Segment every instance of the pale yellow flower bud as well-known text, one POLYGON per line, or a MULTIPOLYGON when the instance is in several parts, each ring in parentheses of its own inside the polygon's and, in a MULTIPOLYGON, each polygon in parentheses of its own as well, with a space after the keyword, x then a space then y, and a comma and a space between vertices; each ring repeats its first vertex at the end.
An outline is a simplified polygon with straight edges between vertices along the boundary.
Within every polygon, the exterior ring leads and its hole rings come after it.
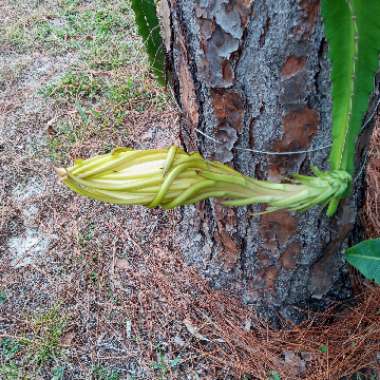
POLYGON ((198 153, 187 153, 175 146, 169 149, 149 150, 135 150, 119 148, 108 154, 98 156, 85 160, 76 161, 74 166, 64 169, 56 169, 57 173, 64 183, 74 191, 89 198, 113 204, 140 205, 151 207, 175 208, 182 205, 193 204, 208 198, 219 198, 227 206, 243 206, 253 204, 266 204, 268 212, 282 209, 297 210, 305 210, 316 205, 325 205, 329 200, 342 196, 350 186, 351 176, 344 171, 320 172, 315 169, 315 177, 295 175, 290 183, 284 184, 258 180, 245 176, 226 165, 205 159, 198 153))

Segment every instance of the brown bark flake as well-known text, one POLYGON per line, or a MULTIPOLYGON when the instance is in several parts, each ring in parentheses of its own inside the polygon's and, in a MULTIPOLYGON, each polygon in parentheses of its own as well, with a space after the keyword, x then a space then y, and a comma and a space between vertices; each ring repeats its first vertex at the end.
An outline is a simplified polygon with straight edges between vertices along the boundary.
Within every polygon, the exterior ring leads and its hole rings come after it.
POLYGON ((279 248, 285 245, 291 237, 295 234, 297 230, 298 222, 297 218, 286 211, 279 211, 274 213, 266 214, 262 215, 260 223, 260 232, 264 242, 264 246, 272 250, 279 248))
POLYGON ((293 242, 288 246, 286 250, 281 256, 280 261, 283 268, 287 270, 291 270, 296 268, 297 266, 297 259, 301 251, 301 246, 299 242, 293 242))
POLYGON ((228 88, 232 86, 235 80, 234 65, 238 57, 236 53, 239 50, 243 33, 248 23, 251 0, 242 0, 216 1, 206 0, 196 7, 196 13, 200 28, 200 36, 201 44, 205 57, 204 72, 202 74, 204 78, 211 87, 218 88, 228 88))
POLYGON ((302 0, 300 4, 305 14, 305 21, 306 21, 310 28, 314 28, 315 25, 319 14, 320 4, 320 0, 302 0))
MULTIPOLYGON (((283 137, 274 143, 273 148, 274 151, 283 152, 305 150, 310 146, 312 139, 315 135, 317 133, 320 122, 320 117, 318 112, 307 107, 303 108, 304 109, 289 112, 283 119, 283 137)), ((282 156, 272 157, 269 162, 269 178, 273 180, 279 180, 298 161, 303 157, 294 155, 286 157, 282 156)))
POLYGON ((239 260, 240 249, 236 242, 232 238, 225 230, 224 228, 220 228, 214 235, 214 239, 220 242, 222 246, 222 250, 219 252, 218 259, 223 265, 226 270, 232 270, 236 265, 239 260))
POLYGON ((227 163, 233 160, 233 155, 231 151, 238 139, 238 135, 236 130, 227 123, 222 123, 217 126, 214 132, 215 136, 219 143, 215 148, 214 159, 222 162, 227 163))
POLYGON ((273 255, 270 255, 267 250, 259 248, 257 252, 256 253, 256 260, 260 262, 260 266, 264 268, 268 267, 272 265, 273 265, 273 255))
POLYGON ((284 135, 278 147, 282 152, 290 149, 297 149, 308 148, 313 137, 317 132, 320 121, 319 113, 318 112, 307 107, 303 108, 305 109, 288 113, 283 119, 283 127, 284 135))
POLYGON ((182 35, 177 37, 181 47, 180 52, 181 52, 177 66, 177 71, 181 88, 180 89, 180 95, 182 108, 188 120, 191 122, 192 126, 197 126, 199 121, 199 107, 197 102, 194 84, 188 65, 187 52, 182 35))
POLYGON ((273 291, 275 288, 275 284, 278 277, 279 271, 275 266, 272 266, 266 270, 265 273, 265 283, 266 289, 271 290, 273 291))
POLYGON ((244 107, 244 98, 240 92, 233 90, 225 90, 220 89, 211 91, 211 96, 215 118, 217 119, 217 124, 214 132, 216 137, 221 144, 217 146, 214 158, 223 162, 230 162, 233 158, 231 151, 238 138, 238 133, 240 133, 243 127, 243 119, 245 110, 244 107))
POLYGON ((294 75, 304 68, 306 61, 306 57, 288 56, 290 57, 287 57, 286 61, 282 68, 281 73, 282 76, 287 78, 292 76, 294 75))
POLYGON ((174 30, 173 35, 174 36, 173 49, 178 53, 174 60, 174 66, 177 77, 178 90, 177 94, 183 113, 182 124, 183 126, 181 135, 184 144, 188 150, 197 150, 197 135, 195 131, 199 123, 199 106, 197 98, 192 74, 190 71, 189 60, 186 42, 180 25, 175 20, 173 26, 174 30))
POLYGON ((233 269, 236 265, 240 258, 240 244, 234 239, 233 234, 233 230, 236 228, 237 222, 235 211, 232 209, 225 208, 216 202, 215 201, 214 206, 215 219, 217 224, 217 228, 214 234, 214 238, 216 242, 220 244, 221 249, 218 255, 218 259, 223 265, 225 269, 229 270, 233 269))
POLYGON ((244 101, 243 97, 239 92, 230 90, 223 91, 213 90, 211 96, 214 109, 214 114, 217 119, 219 123, 227 123, 234 128, 239 132, 241 132, 243 126, 244 106, 244 101))

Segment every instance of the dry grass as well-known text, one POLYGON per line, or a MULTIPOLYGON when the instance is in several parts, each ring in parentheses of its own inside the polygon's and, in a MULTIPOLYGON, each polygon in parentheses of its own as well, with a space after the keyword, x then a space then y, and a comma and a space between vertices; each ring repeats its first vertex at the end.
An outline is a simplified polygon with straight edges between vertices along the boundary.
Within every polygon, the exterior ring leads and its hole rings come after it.
MULTIPOLYGON (((239 378, 267 379, 269 374, 274 371, 284 379, 339 379, 346 375, 350 375, 364 368, 378 368, 376 355, 380 348, 380 324, 379 305, 380 288, 365 287, 363 292, 357 299, 357 305, 343 312, 337 307, 322 315, 318 315, 311 321, 287 331, 272 331, 251 312, 226 296, 221 292, 213 291, 190 269, 174 256, 169 257, 166 252, 157 247, 152 256, 140 256, 144 267, 152 268, 150 273, 136 271, 135 267, 126 265, 125 277, 139 284, 138 299, 144 306, 146 329, 152 333, 159 331, 166 332, 165 336, 173 336, 174 331, 178 328, 178 335, 182 333, 183 345, 193 353, 187 361, 187 365, 203 365, 207 369, 202 378, 212 379, 228 377, 228 373, 239 378)), ((173 346, 169 346, 168 350, 172 356, 178 355, 173 346)))
MULTIPOLYGON (((193 270, 184 264, 171 239, 180 216, 176 212, 107 206, 78 197, 57 183, 53 167, 122 145, 145 148, 178 144, 178 115, 164 91, 158 88, 149 73, 141 42, 136 35, 126 3, 122 0, 102 1, 63 0, 59 1, 8 0, 0 3, 2 50, 0 54, 0 311, 0 379, 97 379, 101 380, 142 379, 204 380, 235 379, 297 379, 336 380, 363 368, 378 368, 380 332, 380 290, 365 284, 352 307, 343 311, 338 306, 300 327, 279 332, 270 330, 248 309, 219 291, 212 290, 193 270), (106 28, 106 39, 98 29, 106 28), (121 52, 114 60, 116 49, 121 52)), ((369 186, 377 190, 379 171, 376 162, 380 141, 376 140, 371 151, 369 186)), ((378 228, 378 216, 374 198, 368 196, 367 203, 374 234, 378 228)))

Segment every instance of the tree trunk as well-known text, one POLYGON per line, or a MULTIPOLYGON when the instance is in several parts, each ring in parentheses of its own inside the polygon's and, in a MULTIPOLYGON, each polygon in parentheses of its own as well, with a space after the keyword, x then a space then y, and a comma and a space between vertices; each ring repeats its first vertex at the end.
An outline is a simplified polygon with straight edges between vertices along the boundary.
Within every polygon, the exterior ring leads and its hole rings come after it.
MULTIPOLYGON (((257 178, 279 181, 292 173, 310 174, 310 167, 328 168, 327 159, 331 142, 331 102, 327 48, 320 16, 319 0, 194 0, 170 0, 171 30, 171 52, 175 82, 175 92, 183 112, 182 141, 188 151, 198 150, 206 157, 227 163, 243 173, 257 178), (280 155, 253 152, 245 149, 267 152, 311 151, 308 153, 280 155)), ((178 227, 178 243, 188 263, 195 265, 214 287, 228 291, 256 309, 263 316, 274 323, 283 320, 298 322, 306 317, 309 309, 326 307, 332 300, 344 299, 350 296, 350 286, 342 252, 347 245, 356 221, 358 197, 354 197, 340 208, 338 215, 330 220, 319 207, 304 213, 280 212, 258 216, 261 207, 223 208, 218 201, 206 201, 196 206, 183 208, 183 218, 178 227)))

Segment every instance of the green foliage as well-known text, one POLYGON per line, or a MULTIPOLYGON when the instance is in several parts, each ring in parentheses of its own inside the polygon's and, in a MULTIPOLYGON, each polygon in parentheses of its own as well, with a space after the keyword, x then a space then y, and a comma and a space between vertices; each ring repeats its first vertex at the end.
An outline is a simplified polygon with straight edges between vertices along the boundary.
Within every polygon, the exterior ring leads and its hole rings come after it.
POLYGON ((57 25, 53 22, 48 20, 41 20, 36 23, 35 30, 35 35, 37 40, 53 47, 59 46, 62 42, 66 42, 71 48, 77 48, 83 45, 92 45, 94 41, 98 44, 105 42, 113 35, 123 31, 126 26, 125 21, 121 14, 111 8, 103 7, 96 10, 86 10, 82 12, 75 10, 66 10, 62 16, 63 20, 62 24, 57 25))
POLYGON ((0 378, 7 380, 17 380, 19 377, 19 370, 15 360, 16 357, 22 349, 23 347, 22 343, 16 339, 6 337, 0 340, 0 362, 2 363, 0 366, 0 378))
MULTIPOLYGON (((85 103, 89 106, 96 104, 98 108, 101 102, 108 101, 107 108, 112 109, 111 105, 117 106, 119 105, 124 106, 134 101, 138 100, 144 111, 146 102, 155 102, 159 108, 161 100, 159 95, 145 90, 144 83, 139 82, 131 77, 119 78, 112 80, 100 75, 93 75, 92 73, 77 71, 69 71, 62 76, 59 80, 46 86, 40 91, 41 95, 56 98, 60 98, 75 104, 77 110, 81 117, 84 124, 89 124, 90 121, 88 117, 87 112, 84 108, 78 101, 85 103)), ((116 115, 116 110, 112 110, 115 117, 116 115)), ((103 109, 100 115, 104 114, 103 109)))
POLYGON ((121 375, 119 371, 114 370, 110 370, 101 365, 97 365, 93 367, 92 371, 92 375, 94 379, 95 380, 119 380, 121 375))
POLYGON ((7 297, 5 292, 4 291, 0 291, 0 305, 4 304, 7 301, 7 297))
POLYGON ((91 100, 95 99, 97 95, 101 94, 103 88, 105 84, 103 80, 90 74, 78 72, 68 72, 63 76, 59 82, 50 85, 46 87, 43 91, 43 95, 48 96, 52 96, 61 97, 69 99, 86 98, 91 100))
MULTIPOLYGON (((380 51, 380 1, 349 0, 322 0, 322 10, 325 26, 325 32, 329 45, 329 52, 332 68, 331 76, 332 80, 333 117, 333 144, 330 156, 331 169, 344 170, 352 175, 354 171, 354 162, 356 143, 361 127, 364 115, 368 108, 369 95, 374 91, 374 76, 379 66, 378 55, 380 51)), ((330 204, 328 213, 332 215, 335 211, 339 200, 335 198, 330 204)))
POLYGON ((272 371, 270 376, 269 380, 281 380, 281 377, 278 372, 274 371, 272 371))
POLYGON ((347 261, 359 271, 368 279, 373 280, 380 285, 380 239, 373 239, 364 241, 347 250, 346 255, 347 261))
POLYGON ((328 353, 328 346, 326 345, 322 345, 319 349, 321 353, 328 353))
POLYGON ((18 365, 15 362, 11 361, 11 362, 0 365, 0 378, 6 380, 18 380, 20 377, 20 373, 18 365))
POLYGON ((171 371, 169 370, 177 367, 182 363, 182 359, 179 356, 173 359, 168 359, 159 344, 157 351, 157 361, 153 362, 152 364, 152 368, 157 371, 160 375, 160 379, 162 379, 163 380, 167 378, 167 374, 171 371))
POLYGON ((130 78, 123 83, 120 83, 117 85, 110 86, 107 92, 107 95, 108 99, 116 103, 126 103, 135 97, 136 97, 136 90, 135 85, 132 79, 131 78, 130 78))
MULTIPOLYGON (((90 141, 103 141, 105 146, 114 147, 112 141, 116 134, 124 134, 126 121, 130 111, 144 112, 148 109, 162 110, 167 104, 167 96, 164 91, 160 91, 147 69, 148 59, 142 39, 138 36, 130 1, 116 0, 112 1, 98 0, 90 2, 82 0, 59 0, 57 5, 49 16, 30 18, 27 23, 29 27, 27 35, 33 42, 32 46, 55 55, 68 57, 69 68, 58 77, 54 76, 51 81, 43 86, 39 91, 42 96, 50 97, 60 111, 56 118, 52 119, 48 131, 48 143, 46 147, 46 153, 55 164, 63 165, 73 150, 90 141), (73 59, 67 54, 71 49, 73 59)), ((0 89, 10 84, 13 79, 0 73, 0 89)), ((65 68, 58 63, 59 71, 65 68)))
POLYGON ((160 27, 158 18, 156 12, 156 5, 154 0, 132 0, 131 2, 133 10, 135 14, 135 18, 139 33, 143 38, 149 58, 152 69, 156 76, 159 83, 163 85, 165 84, 165 58, 162 41, 160 33, 160 27))
POLYGON ((18 340, 5 337, 7 338, 3 338, 0 342, 0 356, 5 360, 13 359, 18 352, 22 349, 22 345, 18 340))
MULTIPOLYGON (((34 379, 42 378, 38 375, 43 368, 46 369, 57 362, 62 353, 61 348, 61 341, 67 320, 62 314, 59 305, 55 305, 45 312, 34 316, 30 321, 31 330, 25 335, 14 337, 7 337, 0 339, 0 379, 9 380, 16 380, 25 377, 19 377, 26 372, 31 376, 26 378, 34 379)), ((51 371, 51 380, 60 380, 64 378, 64 373, 65 367, 59 366, 55 366, 51 371)))
POLYGON ((37 365, 41 366, 59 356, 60 352, 60 343, 66 324, 66 320, 61 316, 59 305, 55 305, 45 313, 37 317, 33 322, 33 326, 35 335, 34 339, 29 342, 30 348, 28 349, 32 352, 33 360, 37 365))
POLYGON ((2 39, 6 41, 11 45, 12 49, 22 53, 23 49, 27 46, 27 40, 26 35, 25 26, 20 23, 15 23, 17 24, 12 25, 8 28, 5 29, 5 31, 4 35, 0 37, 0 43, 2 39))
POLYGON ((51 380, 64 380, 65 368, 66 367, 58 366, 60 367, 55 367, 52 371, 52 375, 51 380))
POLYGON ((115 37, 110 41, 102 43, 97 43, 95 42, 91 44, 88 50, 84 50, 81 54, 83 59, 88 62, 88 66, 92 69, 97 70, 102 70, 111 71, 128 65, 133 47, 121 40, 115 37))

